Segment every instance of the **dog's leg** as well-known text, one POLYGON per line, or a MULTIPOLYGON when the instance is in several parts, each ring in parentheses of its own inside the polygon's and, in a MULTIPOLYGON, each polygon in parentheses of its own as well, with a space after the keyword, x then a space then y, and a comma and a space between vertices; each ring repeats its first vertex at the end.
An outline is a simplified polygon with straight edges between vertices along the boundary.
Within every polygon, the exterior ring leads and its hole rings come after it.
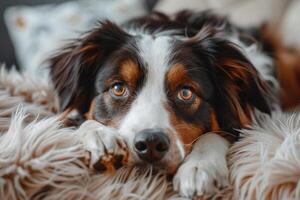
POLYGON ((185 160, 179 168, 173 180, 174 187, 181 195, 186 197, 203 196, 209 196, 215 193, 219 187, 220 188, 225 187, 228 183, 228 170, 226 160, 226 154, 229 147, 229 142, 225 139, 218 135, 214 133, 207 133, 200 137, 197 141, 193 146, 192 152, 187 156, 185 160))
POLYGON ((115 129, 103 125, 96 121, 92 120, 87 120, 80 126, 76 133, 83 145, 83 148, 86 149, 89 154, 88 159, 88 164, 90 168, 93 168, 99 171, 113 171, 118 168, 127 163, 129 154, 128 153, 127 145, 119 135, 115 129))

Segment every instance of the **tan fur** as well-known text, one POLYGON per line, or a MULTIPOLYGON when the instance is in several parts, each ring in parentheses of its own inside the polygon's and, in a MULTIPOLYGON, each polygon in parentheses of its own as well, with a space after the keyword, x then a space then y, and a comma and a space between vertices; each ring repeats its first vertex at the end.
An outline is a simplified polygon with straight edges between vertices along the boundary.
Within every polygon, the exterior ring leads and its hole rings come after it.
POLYGON ((238 99, 237 93, 236 89, 237 90, 235 86, 230 86, 232 87, 228 87, 228 92, 230 96, 230 100, 234 108, 235 112, 236 115, 242 127, 246 127, 245 126, 250 124, 251 122, 251 111, 250 106, 247 106, 247 105, 244 107, 241 106, 240 99, 238 99))
POLYGON ((179 119, 175 113, 169 108, 170 109, 166 109, 169 111, 170 120, 172 127, 174 127, 178 136, 184 145, 185 150, 186 152, 190 152, 193 144, 204 132, 204 128, 202 124, 196 123, 194 124, 185 122, 185 121, 179 119))
POLYGON ((140 79, 141 73, 139 66, 138 67, 137 63, 130 59, 123 61, 120 65, 120 69, 119 71, 120 75, 124 81, 132 87, 135 87, 138 80, 140 79))
POLYGON ((91 103, 89 110, 85 115, 85 118, 88 120, 90 120, 94 119, 94 112, 96 101, 95 97, 91 103))
MULTIPOLYGON (((0 94, 1 126, 3 132, 0 142, 1 152, 0 175, 2 182, 0 186, 0 199, 76 199, 80 198, 88 200, 97 199, 141 199, 158 200, 173 199, 179 196, 172 190, 172 186, 166 176, 160 173, 156 175, 153 170, 127 167, 122 168, 113 175, 109 174, 99 174, 88 170, 84 162, 86 155, 78 141, 73 129, 63 129, 58 117, 40 121, 40 117, 37 121, 32 122, 38 114, 42 117, 55 115, 47 111, 52 105, 53 89, 48 84, 32 84, 32 80, 26 76, 22 76, 17 72, 0 71, 0 78, 1 93, 0 94), (40 106, 37 101, 27 102, 17 92, 13 93, 6 92, 12 90, 17 91, 20 87, 28 89, 35 96, 34 100, 47 96, 48 104, 40 106), (24 108, 23 112, 15 112, 21 103, 24 108), (25 117, 25 109, 27 116, 36 116, 29 118, 25 117), (29 119, 32 123, 28 125, 29 119), (11 118, 12 114, 16 117, 11 118)), ((300 180, 299 171, 300 167, 299 160, 299 138, 300 114, 291 114, 276 113, 269 117, 265 116, 248 129, 242 131, 244 136, 241 140, 233 145, 228 155, 232 185, 217 192, 213 199, 267 199, 271 196, 275 199, 299 199, 300 190, 297 186, 300 180)), ((36 83, 44 83, 42 78, 35 76, 36 83)))
POLYGON ((171 90, 175 90, 180 83, 187 79, 187 74, 186 67, 183 65, 179 63, 176 64, 170 67, 170 69, 166 76, 166 78, 167 82, 171 89, 171 90))
POLYGON ((250 76, 256 76, 256 75, 253 70, 252 67, 240 67, 243 65, 247 65, 247 63, 238 63, 237 61, 229 59, 225 59, 227 60, 222 60, 220 61, 221 65, 220 67, 230 79, 233 80, 239 79, 247 81, 248 80, 250 76))
POLYGON ((187 67, 182 64, 178 63, 171 66, 171 67, 166 76, 166 81, 171 91, 175 91, 180 86, 187 86, 191 87, 196 90, 201 90, 200 86, 195 82, 190 79, 187 73, 187 67))

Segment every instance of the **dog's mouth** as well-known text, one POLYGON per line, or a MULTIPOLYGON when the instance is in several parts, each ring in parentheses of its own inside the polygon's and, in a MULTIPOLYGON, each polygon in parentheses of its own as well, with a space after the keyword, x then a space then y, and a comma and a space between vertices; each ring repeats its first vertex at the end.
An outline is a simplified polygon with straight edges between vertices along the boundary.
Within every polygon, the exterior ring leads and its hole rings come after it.
POLYGON ((166 130, 158 128, 151 129, 145 129, 141 131, 135 133, 133 139, 128 139, 127 141, 129 154, 128 165, 132 165, 137 166, 142 168, 147 167, 153 168, 153 169, 165 172, 168 174, 172 174, 175 173, 178 167, 184 158, 182 151, 180 151, 177 143, 176 142, 174 134, 166 130))

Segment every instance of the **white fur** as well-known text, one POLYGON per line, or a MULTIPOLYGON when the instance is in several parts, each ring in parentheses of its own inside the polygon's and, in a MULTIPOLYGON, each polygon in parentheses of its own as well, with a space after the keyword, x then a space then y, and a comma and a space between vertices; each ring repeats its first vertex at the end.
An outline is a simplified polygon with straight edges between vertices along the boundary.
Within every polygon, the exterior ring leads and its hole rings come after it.
POLYGON ((175 35, 179 34, 178 35, 183 31, 179 30, 163 30, 163 28, 159 28, 152 33, 147 29, 147 25, 143 25, 145 26, 141 26, 135 27, 137 26, 132 26, 128 28, 129 27, 124 27, 124 28, 128 34, 135 36, 139 36, 148 37, 152 35, 155 35, 157 37, 166 36, 175 35))
POLYGON ((123 150, 127 148, 125 144, 115 129, 103 125, 96 121, 92 120, 86 120, 80 127, 76 132, 82 144, 84 149, 90 153, 90 158, 89 167, 92 168, 95 163, 106 156, 110 155, 114 156, 119 155, 124 155, 127 153, 123 150))
POLYGON ((176 139, 176 144, 178 148, 181 158, 184 159, 185 155, 185 152, 184 147, 182 141, 181 141, 178 139, 176 139))
POLYGON ((168 165, 176 165, 184 159, 185 155, 183 146, 170 122, 169 113, 166 109, 167 100, 165 84, 165 76, 171 65, 170 58, 172 55, 172 38, 167 36, 159 35, 159 37, 151 35, 142 34, 140 40, 138 40, 138 50, 142 61, 147 71, 144 85, 136 98, 132 103, 129 111, 121 121, 118 129, 121 136, 127 143, 131 153, 130 161, 135 161, 139 158, 135 154, 133 148, 134 144, 133 143, 135 137, 141 130, 157 128, 164 130, 166 134, 172 132, 172 137, 171 146, 167 154, 164 158, 164 162, 168 163, 168 165), (175 157, 171 155, 176 155, 175 157))
MULTIPOLYGON (((122 135, 129 144, 129 146, 132 146, 133 139, 136 133, 145 129, 157 128, 164 129, 171 129, 168 111, 164 108, 167 101, 164 84, 166 72, 169 70, 169 59, 171 55, 171 38, 166 36, 162 36, 155 38, 150 35, 143 35, 138 44, 140 55, 146 67, 147 73, 145 84, 131 106, 129 111, 121 122, 119 129, 120 134, 122 135)), ((182 152, 183 148, 178 146, 182 152)))
POLYGON ((20 73, 16 71, 14 67, 9 71, 5 70, 5 65, 0 65, 0 119, 0 131, 5 131, 8 129, 11 119, 12 114, 16 112, 18 108, 22 105, 22 109, 28 113, 27 119, 34 119, 38 117, 40 119, 45 117, 54 115, 53 111, 54 112, 58 110, 58 99, 53 90, 52 85, 49 78, 41 76, 37 76, 37 74, 33 73, 26 72, 20 73))
POLYGON ((300 189, 299 185, 300 181, 300 114, 285 114, 278 112, 272 114, 272 117, 265 115, 259 115, 251 127, 251 129, 242 130, 243 139, 234 145, 229 152, 230 155, 229 164, 231 172, 231 178, 234 182, 234 191, 235 199, 283 199, 300 199, 300 189))
POLYGON ((229 142, 225 139, 218 135, 213 133, 207 133, 199 138, 193 146, 192 152, 188 155, 183 163, 179 168, 173 180, 174 188, 175 190, 179 191, 181 195, 187 197, 212 195, 220 188, 228 185, 228 170, 226 160, 226 154, 229 147, 229 142))
POLYGON ((69 183, 73 181, 78 181, 83 179, 88 176, 88 171, 84 164, 78 159, 84 157, 85 152, 82 148, 76 137, 74 137, 72 129, 65 129, 61 128, 61 124, 58 117, 49 118, 39 121, 35 120, 26 125, 28 118, 23 110, 19 109, 14 115, 11 120, 11 124, 8 131, 0 135, 0 199, 32 199, 32 196, 48 185, 54 185, 59 182, 65 181, 69 183))
POLYGON ((151 168, 140 169, 127 167, 119 170, 114 174, 102 174, 94 173, 85 166, 86 146, 81 145, 82 138, 87 130, 92 130, 96 128, 94 123, 90 121, 74 133, 74 130, 69 128, 62 128, 58 117, 54 117, 38 121, 34 121, 28 124, 26 122, 26 114, 23 109, 19 109, 12 119, 9 130, 5 133, 0 134, 0 200, 17 199, 47 199, 51 200, 56 199, 85 199, 89 200, 102 199, 138 199, 161 200, 172 198, 175 194, 171 189, 165 175, 161 173, 154 175, 151 168))
MULTIPOLYGON (((1 113, 0 117, 1 123, 4 127, 10 127, 8 132, 1 132, 0 137, 0 199, 84 199, 90 200, 99 199, 147 199, 152 200, 177 199, 172 189, 171 185, 162 174, 154 175, 151 170, 142 170, 125 167, 117 171, 115 175, 107 174, 95 174, 87 169, 82 161, 85 154, 78 140, 78 135, 72 134, 75 130, 60 128, 58 118, 52 118, 40 121, 36 120, 28 125, 31 120, 30 116, 40 113, 44 113, 47 106, 42 107, 34 102, 26 102, 25 106, 32 109, 26 109, 26 118, 23 112, 19 112, 11 119, 6 113, 15 112, 18 102, 23 104, 25 101, 21 93, 8 93, 18 89, 22 85, 31 95, 37 91, 37 98, 44 97, 38 88, 42 85, 32 84, 32 80, 15 71, 9 74, 3 70, 0 75, 0 93, 5 95, 1 96, 0 109, 1 113), (31 198, 36 192, 40 192, 37 198, 31 198), (44 188, 51 185, 50 191, 44 188), (19 77, 18 81, 14 80, 19 77)), ((233 185, 218 191, 217 195, 212 199, 300 199, 299 175, 300 167, 300 146, 300 113, 295 114, 278 112, 269 117, 265 116, 259 118, 249 129, 243 130, 243 138, 231 147, 228 154, 229 171, 233 185)), ((53 96, 53 91, 48 83, 42 91, 46 91, 46 96, 53 96)), ((36 83, 44 81, 43 77, 35 76, 36 83)), ((48 103, 53 103, 49 99, 48 103)), ((49 112, 49 116, 54 114, 49 112)))

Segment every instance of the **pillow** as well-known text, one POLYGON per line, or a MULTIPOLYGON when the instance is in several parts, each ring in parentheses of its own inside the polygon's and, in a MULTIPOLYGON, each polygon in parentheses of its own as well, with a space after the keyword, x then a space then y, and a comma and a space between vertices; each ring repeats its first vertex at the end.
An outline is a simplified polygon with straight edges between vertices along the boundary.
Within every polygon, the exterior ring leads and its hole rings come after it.
POLYGON ((229 0, 184 0, 186 1, 178 0, 160 0, 154 9, 157 11, 164 12, 170 14, 174 13, 183 9, 192 9, 197 11, 201 11, 209 9, 215 12, 220 14, 227 15, 231 21, 240 26, 248 27, 251 26, 256 26, 266 21, 270 21, 273 22, 280 19, 279 18, 283 13, 285 9, 289 2, 280 0, 229 0))
POLYGON ((137 16, 144 15, 146 11, 141 0, 81 0, 55 5, 46 5, 30 7, 28 6, 17 6, 8 8, 5 12, 5 21, 9 31, 10 36, 12 40, 20 68, 26 70, 35 70, 46 66, 45 60, 58 48, 60 47, 70 39, 76 38, 82 33, 92 28, 99 19, 109 19, 119 23, 123 22, 137 16))
POLYGON ((300 1, 293 1, 289 6, 283 18, 282 27, 283 34, 282 32, 283 39, 286 45, 291 46, 297 46, 299 49, 300 45, 300 39, 299 35, 300 29, 300 1))

